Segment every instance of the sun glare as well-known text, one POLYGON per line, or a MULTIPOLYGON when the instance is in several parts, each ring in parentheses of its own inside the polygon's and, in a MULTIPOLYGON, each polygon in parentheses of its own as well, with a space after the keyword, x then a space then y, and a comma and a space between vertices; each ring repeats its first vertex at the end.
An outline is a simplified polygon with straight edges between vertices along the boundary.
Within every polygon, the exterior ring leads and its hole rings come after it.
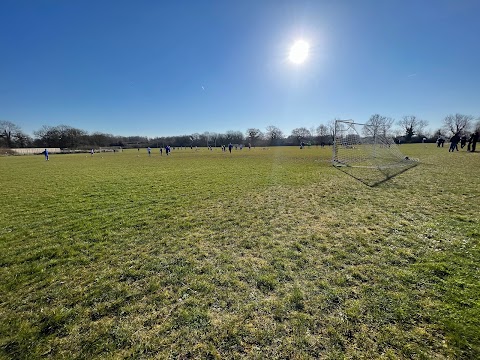
POLYGON ((294 63, 297 64, 302 64, 307 59, 309 52, 310 46, 306 41, 302 40, 297 40, 291 48, 290 51, 289 56, 289 60, 294 63))

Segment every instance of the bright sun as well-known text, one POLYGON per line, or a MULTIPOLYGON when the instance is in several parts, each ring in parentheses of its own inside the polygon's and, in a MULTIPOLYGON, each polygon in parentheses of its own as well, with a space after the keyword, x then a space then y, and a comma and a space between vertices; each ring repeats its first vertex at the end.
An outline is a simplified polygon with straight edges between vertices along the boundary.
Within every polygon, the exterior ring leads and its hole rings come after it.
POLYGON ((306 41, 302 40, 297 40, 290 49, 289 58, 290 61, 296 64, 301 64, 307 59, 309 52, 310 46, 306 41))

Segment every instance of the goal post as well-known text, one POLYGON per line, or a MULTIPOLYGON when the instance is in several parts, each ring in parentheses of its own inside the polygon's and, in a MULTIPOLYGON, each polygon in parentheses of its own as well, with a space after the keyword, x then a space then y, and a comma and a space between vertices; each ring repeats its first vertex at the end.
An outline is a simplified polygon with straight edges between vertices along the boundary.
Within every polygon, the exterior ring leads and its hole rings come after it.
POLYGON ((375 168, 379 169, 391 167, 406 166, 410 165, 412 161, 402 153, 392 137, 388 133, 385 126, 358 123, 351 120, 336 120, 335 122, 332 164, 335 166, 360 167, 375 168))
POLYGON ((352 120, 336 120, 335 122, 332 161, 333 165, 349 175, 369 186, 375 186, 417 165, 417 161, 409 158, 402 153, 392 137, 388 133, 386 126, 379 124, 366 124, 358 123, 352 120))

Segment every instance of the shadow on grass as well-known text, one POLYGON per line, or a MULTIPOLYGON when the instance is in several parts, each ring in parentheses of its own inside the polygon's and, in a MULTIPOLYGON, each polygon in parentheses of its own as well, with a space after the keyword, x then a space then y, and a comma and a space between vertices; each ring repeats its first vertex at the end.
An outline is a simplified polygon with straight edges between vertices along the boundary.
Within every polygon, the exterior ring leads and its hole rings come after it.
POLYGON ((335 166, 337 169, 361 182, 366 185, 370 187, 375 187, 401 174, 418 165, 418 162, 408 161, 410 162, 404 162, 387 167, 354 167, 346 165, 347 166, 335 166))

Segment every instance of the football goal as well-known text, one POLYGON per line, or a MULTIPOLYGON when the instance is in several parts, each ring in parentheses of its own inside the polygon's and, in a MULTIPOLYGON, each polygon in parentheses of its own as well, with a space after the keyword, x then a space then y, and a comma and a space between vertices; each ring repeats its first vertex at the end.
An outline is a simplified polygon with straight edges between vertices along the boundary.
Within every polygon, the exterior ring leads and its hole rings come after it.
MULTIPOLYGON (((386 127, 381 124, 367 124, 357 123, 352 120, 336 120, 335 122, 332 164, 360 180, 375 178, 374 183, 381 182, 398 174, 416 165, 417 162, 404 155, 400 150, 393 137, 389 135, 386 127), (355 172, 349 169, 368 169, 365 171, 359 171, 355 172), (374 172, 379 172, 378 176, 373 176, 374 172)), ((365 182, 371 185, 370 181, 365 182)))

